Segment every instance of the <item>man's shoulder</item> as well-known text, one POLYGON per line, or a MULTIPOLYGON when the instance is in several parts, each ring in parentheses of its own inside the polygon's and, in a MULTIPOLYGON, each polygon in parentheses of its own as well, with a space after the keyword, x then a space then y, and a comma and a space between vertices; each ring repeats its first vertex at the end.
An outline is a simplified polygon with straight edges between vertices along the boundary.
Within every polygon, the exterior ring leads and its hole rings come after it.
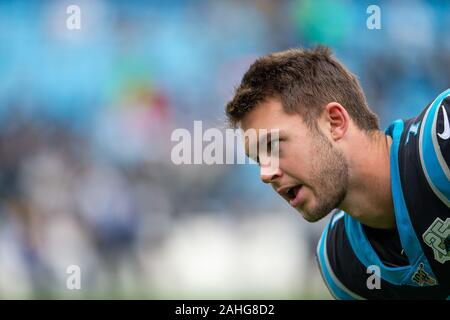
POLYGON ((450 122, 449 118, 450 112, 450 89, 447 89, 437 97, 427 107, 422 114, 420 125, 418 144, 420 163, 428 183, 430 187, 439 199, 450 209, 450 172, 449 168, 450 164, 450 122))
POLYGON ((405 120, 396 120, 385 132, 392 137, 394 142, 391 151, 395 152, 391 159, 391 165, 398 166, 400 173, 398 178, 403 186, 403 191, 412 194, 408 197, 420 197, 428 203, 438 201, 442 202, 450 213, 450 118, 450 89, 447 89, 432 100, 417 117, 405 120))
POLYGON ((450 243, 450 172, 449 168, 450 160, 450 88, 434 98, 416 118, 405 120, 401 123, 397 123, 398 129, 403 126, 401 134, 393 135, 394 143, 393 154, 391 158, 391 167, 398 167, 397 174, 391 174, 391 184, 393 188, 393 201, 397 204, 396 215, 403 217, 403 221, 410 220, 411 226, 414 232, 408 243, 419 241, 422 248, 438 280, 450 286, 450 273, 447 268, 450 261, 450 246, 446 247, 445 243, 450 243), (433 233, 433 227, 436 231, 439 224, 439 232, 433 233))

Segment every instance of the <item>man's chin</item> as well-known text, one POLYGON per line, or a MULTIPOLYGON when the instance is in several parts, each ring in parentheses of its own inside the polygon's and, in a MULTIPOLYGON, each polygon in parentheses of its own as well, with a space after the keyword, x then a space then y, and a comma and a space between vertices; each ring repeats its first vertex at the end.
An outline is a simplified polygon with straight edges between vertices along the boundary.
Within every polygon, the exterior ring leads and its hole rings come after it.
POLYGON ((316 222, 327 216, 329 212, 315 212, 309 211, 306 209, 303 210, 299 208, 296 208, 297 211, 302 215, 305 220, 311 223, 316 222))

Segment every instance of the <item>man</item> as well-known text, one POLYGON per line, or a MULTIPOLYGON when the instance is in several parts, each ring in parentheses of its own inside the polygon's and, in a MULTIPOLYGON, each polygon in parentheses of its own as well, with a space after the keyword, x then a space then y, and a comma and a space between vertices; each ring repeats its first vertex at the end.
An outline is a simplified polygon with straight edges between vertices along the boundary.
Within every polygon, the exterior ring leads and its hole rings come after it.
MULTIPOLYGON (((328 48, 320 46, 311 50, 289 50, 258 58, 245 74, 232 99, 225 108, 230 123, 245 130, 279 130, 277 141, 268 141, 268 150, 278 148, 278 168, 269 172, 262 170, 261 180, 268 183, 308 221, 314 222, 332 213, 330 221, 324 231, 317 249, 317 257, 324 280, 333 296, 342 299, 444 299, 450 296, 450 99, 450 88, 439 95, 414 119, 394 121, 385 132, 379 130, 377 117, 369 108, 361 88, 354 75, 332 56, 328 48)), ((258 152, 258 162, 271 157, 270 152, 258 152)))

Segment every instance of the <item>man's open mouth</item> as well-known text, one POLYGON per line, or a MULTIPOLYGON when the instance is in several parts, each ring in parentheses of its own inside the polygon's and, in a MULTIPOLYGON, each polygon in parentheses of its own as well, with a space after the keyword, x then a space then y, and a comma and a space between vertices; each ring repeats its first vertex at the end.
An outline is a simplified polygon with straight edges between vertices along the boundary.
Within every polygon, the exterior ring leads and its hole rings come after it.
POLYGON ((303 185, 298 185, 290 188, 289 189, 286 194, 290 201, 291 200, 292 200, 296 198, 298 192, 302 186, 303 185))

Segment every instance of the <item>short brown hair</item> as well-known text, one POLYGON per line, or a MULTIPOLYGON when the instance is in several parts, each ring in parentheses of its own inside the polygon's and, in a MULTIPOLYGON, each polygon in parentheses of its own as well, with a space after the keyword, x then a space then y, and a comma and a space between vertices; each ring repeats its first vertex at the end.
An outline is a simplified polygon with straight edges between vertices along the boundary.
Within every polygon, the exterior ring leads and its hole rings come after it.
POLYGON ((239 123, 252 108, 270 98, 279 98, 285 111, 290 114, 297 113, 301 115, 303 119, 310 128, 316 128, 316 120, 321 113, 324 106, 330 102, 337 102, 343 105, 351 117, 359 128, 368 131, 379 129, 377 116, 369 109, 363 92, 355 76, 342 65, 338 60, 333 57, 330 49, 323 46, 318 46, 312 49, 292 49, 267 55, 259 58, 253 63, 245 74, 240 84, 236 89, 234 97, 226 106, 226 114, 231 125, 235 128, 239 123))

